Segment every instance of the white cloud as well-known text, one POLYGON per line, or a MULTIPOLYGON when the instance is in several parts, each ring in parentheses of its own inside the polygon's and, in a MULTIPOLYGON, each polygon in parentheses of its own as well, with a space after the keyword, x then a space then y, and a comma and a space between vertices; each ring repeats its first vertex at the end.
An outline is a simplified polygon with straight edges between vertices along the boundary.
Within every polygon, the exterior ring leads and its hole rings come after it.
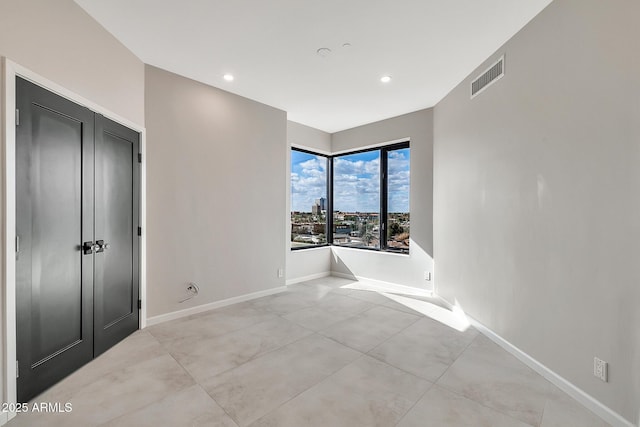
POLYGON ((326 165, 327 161, 325 157, 318 156, 301 162, 296 165, 292 165, 292 169, 298 170, 296 171, 292 170, 291 177, 291 209, 295 211, 301 211, 310 212, 316 199, 323 197, 326 198, 326 165))
POLYGON ((334 209, 346 212, 375 212, 379 211, 380 200, 379 199, 379 171, 380 166, 379 157, 368 161, 362 160, 351 160, 348 158, 338 158, 334 160, 334 209))
MULTIPOLYGON (((380 179, 379 175, 380 163, 379 157, 370 160, 356 159, 356 155, 334 158, 334 209, 347 212, 378 212, 380 204, 380 179)), ((326 197, 327 161, 325 157, 315 156, 292 166, 291 181, 291 210, 309 212, 316 199, 326 197)), ((410 177, 408 149, 389 152, 388 165, 389 212, 409 212, 409 185, 410 177)))

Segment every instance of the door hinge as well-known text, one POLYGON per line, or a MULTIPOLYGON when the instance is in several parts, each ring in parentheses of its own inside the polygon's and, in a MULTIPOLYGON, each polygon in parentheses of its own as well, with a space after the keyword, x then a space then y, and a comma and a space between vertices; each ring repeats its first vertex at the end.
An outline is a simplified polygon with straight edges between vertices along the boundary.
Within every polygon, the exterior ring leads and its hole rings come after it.
POLYGON ((142 307, 142 302, 139 298, 138 303, 138 309, 141 309, 142 307))
POLYGON ((16 360, 16 378, 19 378, 19 362, 20 361, 16 360))
POLYGON ((140 153, 138 153, 138 163, 142 163, 142 154, 140 153))
POLYGON ((19 235, 16 235, 15 244, 15 252, 18 253, 19 253, 20 249, 20 239, 19 235))
POLYGON ((143 228, 139 227, 137 229, 137 235, 140 236, 142 235, 142 229, 143 228))
POLYGON ((16 119, 16 126, 19 126, 20 124, 20 110, 18 109, 17 108, 15 113, 16 119))

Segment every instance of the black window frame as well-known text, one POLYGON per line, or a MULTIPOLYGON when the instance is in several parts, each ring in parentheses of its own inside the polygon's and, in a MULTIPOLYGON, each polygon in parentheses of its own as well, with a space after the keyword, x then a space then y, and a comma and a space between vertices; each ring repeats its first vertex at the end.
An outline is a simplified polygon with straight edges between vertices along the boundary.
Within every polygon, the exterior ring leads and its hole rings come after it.
POLYGON ((362 250, 366 250, 378 252, 385 252, 408 255, 410 252, 410 247, 408 250, 389 248, 386 235, 388 227, 388 158, 389 152, 404 149, 410 149, 410 141, 405 141, 382 146, 350 151, 341 152, 337 154, 328 155, 296 147, 291 147, 292 150, 327 158, 327 186, 326 190, 327 198, 327 211, 325 229, 325 233, 327 242, 325 244, 291 247, 291 251, 330 246, 334 246, 362 250), (334 224, 333 194, 334 174, 334 159, 345 156, 373 151, 380 151, 380 203, 379 248, 367 247, 356 247, 344 245, 337 245, 333 243, 334 232, 333 228, 334 224))
MULTIPOLYGON (((332 208, 332 198, 330 193, 332 184, 331 180, 332 174, 332 156, 297 147, 291 147, 291 151, 296 151, 311 155, 323 157, 327 160, 326 167, 326 186, 327 210, 325 225, 325 229, 326 243, 320 244, 313 244, 301 246, 291 247, 291 251, 297 250, 301 250, 331 246, 332 236, 330 238, 328 231, 330 230, 328 226, 329 222, 328 218, 330 217, 330 208, 332 208)), ((292 210, 289 211, 290 218, 292 210)), ((289 232, 291 235, 291 227, 289 232)))

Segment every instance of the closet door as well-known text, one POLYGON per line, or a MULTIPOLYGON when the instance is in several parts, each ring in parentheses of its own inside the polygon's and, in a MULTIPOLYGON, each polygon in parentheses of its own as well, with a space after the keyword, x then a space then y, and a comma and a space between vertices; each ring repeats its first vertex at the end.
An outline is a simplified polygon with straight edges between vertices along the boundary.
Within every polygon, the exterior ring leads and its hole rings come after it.
POLYGON ((85 241, 88 249, 93 240, 94 180, 94 113, 22 79, 17 79, 17 105, 19 122, 16 126, 16 229, 17 234, 16 287, 18 376, 17 383, 18 402, 25 402, 93 358, 93 274, 94 270, 92 249, 83 250, 85 241))
POLYGON ((138 235, 140 170, 138 161, 139 145, 139 134, 96 113, 95 208, 95 234, 97 248, 95 256, 94 339, 95 357, 133 332, 138 329, 139 267, 139 239, 138 235))

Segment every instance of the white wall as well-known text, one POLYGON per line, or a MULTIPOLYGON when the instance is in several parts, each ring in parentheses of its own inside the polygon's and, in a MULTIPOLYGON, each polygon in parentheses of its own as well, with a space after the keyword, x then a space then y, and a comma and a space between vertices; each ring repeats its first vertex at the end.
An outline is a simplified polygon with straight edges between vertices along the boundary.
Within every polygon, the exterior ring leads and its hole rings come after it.
POLYGON ((410 193, 411 232, 410 255, 404 255, 332 246, 331 271, 343 275, 348 275, 421 288, 431 289, 432 283, 424 280, 424 271, 433 272, 433 219, 432 215, 433 157, 433 109, 426 109, 332 134, 332 152, 335 153, 362 148, 370 145, 393 141, 410 139, 411 156, 410 167, 411 176, 410 193))
POLYGON ((324 276, 330 274, 330 257, 331 251, 329 247, 311 248, 291 251, 290 233, 291 227, 290 215, 291 189, 290 177, 291 173, 291 162, 290 151, 291 147, 302 148, 324 154, 331 154, 331 135, 320 130, 287 120, 287 139, 288 143, 287 152, 287 226, 286 230, 287 252, 287 261, 286 276, 288 285, 313 278, 324 276))
MULTIPOLYGON (((86 99, 121 117, 139 125, 144 126, 144 64, 71 0, 2 0, 0 4, 0 55, 86 99)), ((0 401, 7 401, 8 384, 4 376, 0 390, 0 401)), ((2 339, 0 355, 0 366, 4 366, 2 358, 7 348, 6 336, 2 339)), ((3 244, 0 248, 0 257, 4 258, 2 251, 8 237, 2 234, 3 244)), ((2 110, 0 120, 4 123, 7 112, 2 110)), ((0 317, 0 330, 4 330, 3 313, 0 317)), ((4 89, 0 89, 0 99, 5 99, 4 89)), ((3 279, 2 296, 8 284, 3 279)), ((0 423, 7 414, 3 412, 0 416, 0 423)), ((4 301, 1 302, 0 313, 4 307, 4 301)), ((1 188, 6 187, 3 180, 1 188)))
POLYGON ((451 302, 457 301, 468 314, 623 416, 637 423, 640 403, 640 202, 640 57, 638 53, 640 1, 556 0, 471 75, 473 79, 500 55, 506 54, 506 76, 475 99, 469 100, 469 77, 436 106, 434 120, 434 239, 439 293, 451 302), (605 384, 592 376, 594 355, 610 362, 610 381, 605 384))
POLYGON ((286 279, 277 277, 278 268, 285 268, 286 237, 287 129, 285 112, 150 66, 146 66, 147 180, 147 218, 148 312, 151 317, 208 303, 283 286, 286 279), (187 296, 186 287, 191 280, 200 286, 200 295, 182 304, 177 302, 187 296))

